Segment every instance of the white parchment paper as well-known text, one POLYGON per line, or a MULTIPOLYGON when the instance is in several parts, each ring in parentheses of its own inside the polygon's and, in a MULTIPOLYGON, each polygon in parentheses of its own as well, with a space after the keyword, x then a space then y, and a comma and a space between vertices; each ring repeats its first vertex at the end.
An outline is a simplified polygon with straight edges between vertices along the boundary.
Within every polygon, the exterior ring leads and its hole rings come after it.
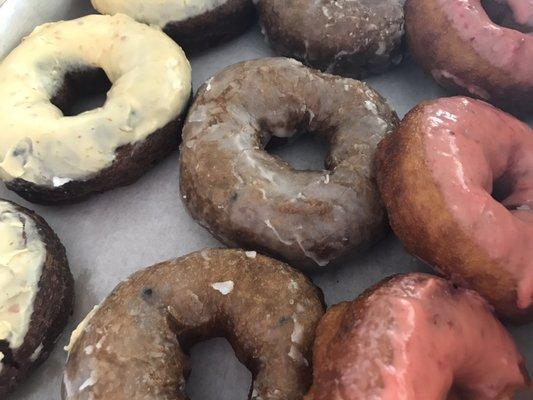
MULTIPOLYGON (((37 370, 25 384, 10 396, 8 400, 60 400, 60 381, 66 354, 62 349, 74 327, 95 304, 99 302, 122 280, 138 269, 206 247, 222 246, 190 218, 180 200, 178 188, 177 152, 147 174, 136 184, 94 197, 80 204, 64 207, 46 207, 29 204, 2 186, 0 196, 15 201, 40 213, 59 235, 67 250, 71 268, 76 281, 76 303, 73 318, 49 360, 37 370)), ((323 289, 328 304, 355 298, 361 291, 385 277, 396 273, 412 271, 431 271, 405 252, 391 233, 388 238, 367 253, 334 270, 311 276, 315 283, 323 289)), ((196 346, 192 351, 193 369, 187 388, 192 400, 233 400, 246 398, 251 377, 247 370, 237 361, 226 341, 222 339, 216 339, 196 346)), ((25 35, 42 22, 71 18, 93 12, 89 0, 7 0, 0 8, 0 59, 25 35)), ((384 75, 368 79, 369 83, 382 93, 401 117, 421 100, 446 95, 419 69, 408 60, 398 68, 384 75)), ((192 58, 194 89, 223 67, 242 60, 272 55, 257 27, 238 39, 192 58)), ((323 149, 311 140, 305 140, 294 146, 278 150, 277 154, 291 161, 294 166, 301 168, 322 168, 323 149)), ((527 359, 529 370, 533 372, 533 325, 510 328, 521 350, 527 359)), ((522 399, 533 399, 533 394, 526 395, 522 399)))

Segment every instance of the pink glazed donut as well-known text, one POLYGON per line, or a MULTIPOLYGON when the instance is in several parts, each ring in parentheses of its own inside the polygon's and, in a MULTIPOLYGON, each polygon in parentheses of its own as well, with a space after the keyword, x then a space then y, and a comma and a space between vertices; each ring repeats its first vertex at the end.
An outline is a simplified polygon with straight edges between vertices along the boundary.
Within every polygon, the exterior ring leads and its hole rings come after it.
POLYGON ((512 111, 525 112, 533 110, 533 0, 407 0, 405 9, 408 44, 414 59, 441 85, 457 93, 476 97, 512 111))
POLYGON ((500 315, 520 322, 533 320, 533 130, 524 123, 484 102, 463 97, 453 97, 426 102, 419 105, 406 116, 395 133, 380 143, 377 155, 378 183, 393 229, 409 252, 423 260, 459 284, 475 289, 489 301, 500 315))

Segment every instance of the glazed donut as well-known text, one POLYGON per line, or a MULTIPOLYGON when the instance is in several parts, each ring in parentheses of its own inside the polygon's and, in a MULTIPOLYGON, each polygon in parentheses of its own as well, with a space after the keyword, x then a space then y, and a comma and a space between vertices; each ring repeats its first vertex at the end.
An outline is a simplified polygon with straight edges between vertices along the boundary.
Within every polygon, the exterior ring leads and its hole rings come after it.
POLYGON ((261 25, 268 40, 276 51, 282 55, 293 57, 309 65, 328 72, 351 76, 359 76, 364 72, 379 73, 402 60, 402 41, 404 30, 404 14, 401 0, 348 0, 326 1, 292 0, 289 6, 286 0, 257 0, 259 9, 261 25))
POLYGON ((317 288, 301 274, 281 262, 250 252, 231 250, 204 250, 173 261, 162 263, 137 273, 117 287, 109 297, 83 323, 73 336, 63 381, 63 399, 122 400, 160 399, 185 400, 184 387, 189 368, 186 352, 196 342, 217 336, 225 336, 233 347, 239 360, 251 370, 254 378, 249 398, 257 400, 300 400, 311 383, 310 355, 316 327, 324 311, 321 294, 317 288))
POLYGON ((71 313, 73 304, 73 279, 70 272, 64 248, 55 234, 43 219, 34 213, 10 202, 0 199, 0 398, 5 398, 6 394, 23 381, 35 367, 47 359, 58 337, 64 328, 71 313))
MULTIPOLYGON (((407 0, 405 8, 408 45, 414 59, 441 85, 457 93, 476 97, 512 111, 520 112, 533 110, 533 35, 528 33, 498 25, 490 19, 480 0, 407 0)), ((515 16, 515 21, 526 24, 533 20, 533 3, 527 0, 486 0, 483 4, 506 3, 511 6, 515 16)), ((533 23, 528 32, 533 32, 533 23)))
POLYGON ((46 24, 38 28, 11 53, 0 65, 0 178, 6 182, 7 187, 30 201, 46 203, 72 202, 96 193, 133 182, 157 161, 177 147, 182 117, 187 107, 191 91, 191 73, 189 64, 181 49, 159 30, 138 23, 123 15, 113 17, 92 15, 71 21, 46 24), (95 88, 106 86, 107 77, 113 83, 104 106, 75 116, 68 115, 72 99, 82 92, 89 92, 95 88))
POLYGON ((533 193, 533 130, 523 123, 483 102, 462 97, 453 97, 422 103, 408 114, 394 134, 381 143, 377 155, 379 187, 389 215, 391 226, 408 251, 459 283, 475 289, 493 305, 501 316, 518 320, 531 320, 533 316, 533 193))
POLYGON ((313 386, 304 400, 349 399, 368 399, 439 400, 452 399, 511 400, 515 391, 526 387, 529 381, 522 356, 518 352, 511 336, 493 315, 487 303, 475 292, 456 287, 440 278, 429 275, 414 273, 385 280, 367 291, 354 301, 342 303, 330 308, 318 326, 314 348, 313 386))
POLYGON ((191 1, 173 0, 91 0, 95 9, 103 14, 111 14, 124 13, 138 21, 157 26, 188 51, 200 50, 230 39, 245 31, 255 20, 255 10, 252 0, 197 0, 191 1))
POLYGON ((269 58, 235 64, 216 75, 200 88, 186 121, 180 157, 180 184, 183 201, 193 217, 223 242, 233 247, 239 246, 263 251, 280 257, 299 267, 324 266, 358 249, 364 248, 382 237, 386 229, 385 215, 374 181, 373 155, 379 141, 394 129, 398 118, 379 94, 362 82, 323 74, 305 67, 296 61, 283 58, 269 58), (325 162, 326 171, 297 171, 284 161, 267 153, 264 149, 272 137, 289 138, 303 131, 325 136, 331 146, 325 162))

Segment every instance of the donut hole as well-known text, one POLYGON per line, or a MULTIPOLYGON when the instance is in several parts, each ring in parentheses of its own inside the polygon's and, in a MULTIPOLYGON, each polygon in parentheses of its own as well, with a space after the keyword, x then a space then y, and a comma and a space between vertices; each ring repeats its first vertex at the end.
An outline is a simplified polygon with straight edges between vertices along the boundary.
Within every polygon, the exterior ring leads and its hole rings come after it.
POLYGON ((265 150, 270 154, 283 160, 297 170, 323 170, 325 167, 325 162, 328 151, 328 145, 327 140, 324 135, 312 134, 306 132, 302 132, 289 137, 284 137, 272 136, 266 145, 265 150))
POLYGON ((100 107, 104 105, 107 97, 107 93, 112 85, 104 70, 100 68, 83 68, 69 71, 65 73, 62 85, 50 101, 61 110, 64 116, 74 116, 100 107))
POLYGON ((515 21, 513 11, 506 2, 502 2, 494 0, 482 0, 481 4, 491 21, 500 26, 512 29, 519 31, 523 33, 533 33, 533 26, 521 25, 515 21))
POLYGON ((252 378, 251 374, 245 366, 239 362, 231 346, 228 341, 222 338, 216 338, 210 340, 198 343, 192 347, 190 353, 192 369, 186 385, 186 392, 190 399, 195 400, 225 400, 232 400, 236 398, 246 399, 248 395, 252 378))
POLYGON ((491 195, 495 200, 501 203, 511 195, 513 190, 513 181, 508 175, 504 175, 496 180, 493 184, 493 189, 491 195))

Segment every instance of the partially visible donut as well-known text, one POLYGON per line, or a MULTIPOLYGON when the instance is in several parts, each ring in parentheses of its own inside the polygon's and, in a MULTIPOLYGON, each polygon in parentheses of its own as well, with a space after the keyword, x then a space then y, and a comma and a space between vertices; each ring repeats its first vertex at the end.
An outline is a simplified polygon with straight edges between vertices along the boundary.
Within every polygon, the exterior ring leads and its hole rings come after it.
POLYGON ((500 315, 520 321, 533 320, 533 191, 533 130, 515 118, 481 101, 459 97, 424 102, 413 109, 404 119, 395 133, 381 143, 377 152, 378 182, 392 228, 409 252, 420 258, 455 281, 474 289, 486 298, 496 309, 500 315))
POLYGON ((196 0, 192 1, 176 0, 91 0, 96 10, 103 14, 113 14, 122 13, 128 15, 138 21, 159 27, 187 51, 194 51, 201 50, 230 39, 244 32, 255 20, 255 10, 252 0, 196 0))
POLYGON ((187 351, 194 343, 216 336, 225 336, 233 347, 239 360, 249 368, 253 376, 250 398, 256 400, 300 400, 309 387, 311 380, 310 358, 315 329, 324 311, 321 293, 308 279, 285 264, 252 252, 233 250, 203 250, 173 261, 162 263, 136 273, 116 288, 113 292, 85 322, 73 337, 63 381, 63 400, 139 400, 150 399, 185 400, 185 379, 189 371, 187 351))
POLYGON ((184 203, 193 217, 226 244, 264 251, 283 258, 292 265, 304 268, 324 267, 373 244, 383 236, 386 230, 385 214, 377 192, 373 162, 376 145, 396 126, 397 116, 378 93, 362 82, 320 73, 304 66, 297 61, 284 58, 267 58, 235 64, 219 73, 200 88, 186 121, 180 155, 180 187, 184 203), (323 171, 296 171, 286 162, 265 152, 265 147, 273 137, 288 138, 300 133, 309 133, 323 136, 330 146, 323 171))
POLYGON ((529 380, 522 356, 518 352, 511 336, 493 315, 488 304, 475 292, 456 287, 440 278, 424 274, 410 274, 385 280, 368 290, 354 301, 342 303, 330 308, 319 324, 314 347, 314 379, 312 387, 305 400, 393 399, 412 400, 443 400, 447 399, 510 400, 516 391, 527 387, 529 380))
POLYGON ((335 1, 283 0, 257 0, 262 28, 269 42, 279 54, 295 58, 313 67, 329 72, 349 76, 359 76, 365 72, 380 73, 402 60, 402 42, 404 30, 404 14, 401 0, 339 0, 335 1))
POLYGON ((56 235, 43 219, 31 211, 0 198, 0 398, 5 398, 6 394, 22 382, 34 368, 47 359, 58 337, 64 328, 71 313, 73 302, 73 283, 64 249, 56 235))
POLYGON ((178 146, 182 117, 186 111, 191 91, 191 73, 189 64, 182 50, 161 31, 136 22, 123 14, 112 17, 93 15, 70 21, 47 24, 39 27, 14 50, 0 65, 0 176, 9 188, 30 201, 46 203, 61 203, 82 200, 91 194, 132 183, 156 162, 178 146), (69 115, 72 99, 83 92, 110 88, 108 77, 112 84, 102 107, 73 116, 69 115))
POLYGON ((441 85, 457 93, 479 98, 511 111, 526 112, 533 110, 533 24, 533 3, 528 0, 485 0, 482 4, 481 0, 407 0, 405 8, 408 45, 413 58, 441 85), (494 15, 493 5, 500 6, 506 3, 513 9, 515 20, 521 21, 524 32, 498 25, 490 19, 483 5, 494 15))

